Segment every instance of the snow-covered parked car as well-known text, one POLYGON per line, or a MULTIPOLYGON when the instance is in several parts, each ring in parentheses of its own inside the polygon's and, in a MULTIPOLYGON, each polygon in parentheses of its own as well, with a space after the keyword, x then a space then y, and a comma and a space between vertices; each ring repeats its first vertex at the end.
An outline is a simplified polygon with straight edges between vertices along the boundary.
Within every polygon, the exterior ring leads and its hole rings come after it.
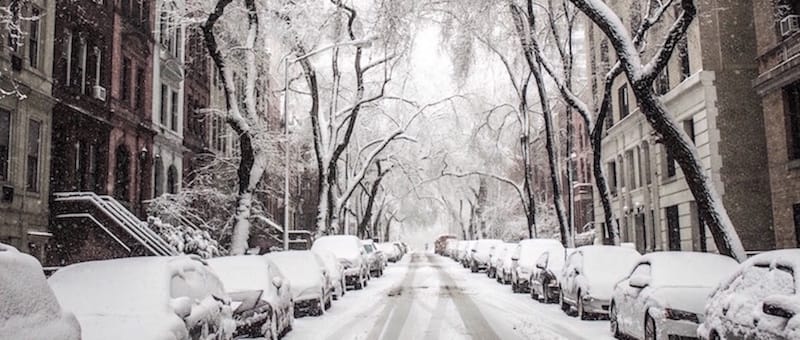
POLYGON ((263 337, 267 339, 274 339, 291 330, 294 318, 291 284, 274 264, 262 256, 229 256, 213 258, 206 261, 222 282, 231 299, 236 323, 236 336, 263 337))
POLYGON ((375 246, 385 255, 387 261, 393 263, 399 261, 401 257, 401 251, 399 247, 394 245, 395 244, 388 242, 383 243, 379 243, 375 246))
POLYGON ((493 248, 492 252, 490 254, 490 259, 489 264, 487 270, 487 276, 491 278, 495 278, 498 274, 498 270, 502 265, 503 259, 506 253, 511 249, 517 245, 509 243, 501 243, 493 248))
POLYGON ((20 340, 81 340, 81 329, 77 320, 74 315, 63 310, 52 290, 48 285, 41 264, 32 256, 20 252, 15 248, 0 242, 0 338, 20 340))
POLYGON ((515 264, 513 260, 518 244, 516 243, 511 243, 508 247, 502 258, 500 265, 498 267, 498 272, 496 276, 497 281, 503 285, 510 284, 512 276, 511 272, 513 269, 515 264))
POLYGON ((445 247, 444 251, 443 256, 447 256, 452 258, 455 251, 456 251, 458 243, 458 240, 454 238, 448 238, 445 242, 445 247))
POLYGON ((340 263, 344 266, 346 282, 348 286, 352 286, 356 289, 361 289, 367 285, 368 274, 368 265, 361 242, 356 236, 344 235, 334 235, 330 236, 324 236, 315 240, 311 250, 326 250, 331 252, 336 255, 340 263))
POLYGON ((503 244, 503 241, 495 239, 480 239, 482 240, 477 240, 471 254, 470 268, 473 273, 477 273, 481 270, 488 269, 492 251, 497 246, 503 244))
POLYGON ((800 339, 800 249, 787 249, 765 252, 752 257, 740 265, 735 272, 721 282, 709 299, 705 309, 705 319, 698 329, 698 335, 703 339, 715 340, 728 339, 758 339, 779 340, 800 339))
POLYGON ((472 260, 472 250, 476 248, 475 247, 477 242, 476 240, 471 240, 467 241, 463 252, 460 257, 460 262, 464 268, 469 268, 472 260))
POLYGON ((370 277, 379 277, 383 275, 384 265, 383 256, 381 252, 375 247, 374 241, 370 240, 361 240, 362 245, 368 264, 369 271, 370 277))
POLYGON ((641 257, 628 277, 616 285, 612 298, 609 314, 611 332, 618 337, 627 336, 637 339, 658 340, 696 338, 698 325, 704 320, 704 308, 710 294, 718 284, 736 270, 738 262, 729 257, 709 253, 687 252, 654 252, 641 257))
POLYGON ((564 266, 567 258, 574 250, 573 248, 563 249, 555 249, 551 249, 543 253, 537 260, 535 265, 536 269, 530 280, 531 296, 534 300, 539 300, 545 303, 554 303, 558 301, 560 292, 560 283, 564 266))
POLYGON ((307 315, 318 316, 322 315, 331 305, 333 291, 329 276, 324 268, 323 260, 318 257, 314 252, 310 251, 289 250, 269 253, 262 255, 277 266, 280 271, 289 280, 291 287, 292 299, 294 303, 294 316, 298 317, 307 315))
POLYGON ((536 269, 535 263, 541 255, 543 253, 550 250, 563 251, 564 247, 559 241, 552 239, 528 239, 520 241, 512 256, 512 267, 510 271, 511 279, 512 291, 516 293, 525 293, 529 292, 530 286, 530 279, 536 269))
POLYGON ((48 281, 58 299, 64 307, 74 313, 80 323, 84 340, 148 340, 231 339, 236 326, 232 316, 230 301, 220 280, 205 263, 197 257, 179 256, 175 257, 138 257, 77 263, 58 270, 48 281))
POLYGON ((313 251, 313 252, 317 254, 322 261, 333 285, 333 293, 334 300, 337 300, 345 294, 346 290, 346 285, 344 271, 344 266, 339 262, 337 257, 331 252, 326 250, 318 249, 313 251))
POLYGON ((608 314, 614 286, 630 274, 633 267, 641 256, 636 250, 626 247, 598 245, 578 247, 568 258, 562 274, 560 301, 561 309, 569 314, 574 307, 580 319, 585 320, 594 315, 604 315, 608 314))

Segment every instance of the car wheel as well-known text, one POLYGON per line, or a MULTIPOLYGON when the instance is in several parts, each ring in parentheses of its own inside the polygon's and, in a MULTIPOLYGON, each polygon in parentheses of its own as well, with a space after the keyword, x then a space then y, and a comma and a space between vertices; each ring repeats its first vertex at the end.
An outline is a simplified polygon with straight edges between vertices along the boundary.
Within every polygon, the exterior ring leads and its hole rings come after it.
POLYGON ((609 312, 609 318, 610 330, 615 339, 620 339, 621 337, 619 329, 618 318, 616 307, 614 302, 612 301, 609 312))
POLYGON ((323 296, 322 298, 321 296, 319 299, 319 301, 315 311, 314 316, 321 316, 325 314, 325 309, 324 305, 325 305, 323 296))
POLYGON ((547 304, 551 303, 552 299, 550 297, 550 292, 549 283, 545 281, 542 285, 542 302, 546 304, 547 304))
POLYGON ((286 328, 284 332, 284 334, 285 334, 293 330, 293 326, 295 315, 294 308, 294 304, 295 303, 291 302, 288 315, 286 316, 288 320, 286 328))
POLYGON ((512 292, 515 293, 519 293, 519 290, 517 285, 515 281, 512 280, 511 284, 512 292))
POLYGON ((269 328, 265 331, 264 337, 269 340, 278 340, 279 336, 278 337, 277 324, 277 315, 273 314, 272 320, 270 322, 269 328))
POLYGON ((717 331, 713 331, 710 333, 710 337, 709 340, 723 340, 723 339, 719 334, 717 331))
POLYGON ((561 310, 565 313, 569 315, 570 307, 569 305, 565 300, 562 292, 559 296, 559 301, 561 310))
POLYGON ((325 301, 324 308, 325 310, 329 310, 331 308, 332 304, 332 297, 333 293, 329 294, 327 299, 325 301))
POLYGON ((656 325, 654 320, 648 313, 645 317, 644 334, 644 339, 647 340, 654 340, 657 338, 656 329, 656 325))
POLYGON ((364 287, 364 283, 363 276, 359 276, 359 277, 355 284, 354 285, 354 289, 356 290, 360 290, 364 287))
POLYGON ((580 320, 588 320, 590 316, 586 312, 584 308, 584 305, 583 298, 580 292, 579 292, 577 300, 577 308, 576 306, 577 312, 577 316, 578 316, 580 320))
POLYGON ((533 300, 539 300, 539 296, 533 286, 532 281, 528 281, 531 282, 530 287, 530 295, 533 300))
POLYGON ((470 268, 472 273, 477 273, 479 270, 476 262, 472 262, 471 264, 471 268, 470 268))

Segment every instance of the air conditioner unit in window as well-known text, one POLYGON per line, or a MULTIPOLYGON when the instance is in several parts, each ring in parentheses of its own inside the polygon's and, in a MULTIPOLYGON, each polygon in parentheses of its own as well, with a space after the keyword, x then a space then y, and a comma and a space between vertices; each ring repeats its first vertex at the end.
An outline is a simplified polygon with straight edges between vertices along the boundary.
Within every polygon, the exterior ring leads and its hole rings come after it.
POLYGON ((800 31, 800 15, 789 15, 780 20, 780 27, 781 35, 785 37, 790 35, 796 32, 800 31))
POLYGON ((101 86, 97 85, 93 87, 93 96, 94 98, 102 101, 106 101, 106 89, 101 86))

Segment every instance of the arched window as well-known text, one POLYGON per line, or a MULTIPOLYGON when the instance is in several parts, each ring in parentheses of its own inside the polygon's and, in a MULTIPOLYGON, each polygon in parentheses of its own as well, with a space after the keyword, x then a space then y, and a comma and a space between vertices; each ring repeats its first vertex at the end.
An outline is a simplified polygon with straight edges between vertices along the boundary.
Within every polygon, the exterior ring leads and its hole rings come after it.
POLYGON ((118 147, 115 154, 116 156, 114 195, 118 199, 125 201, 129 201, 130 197, 130 153, 125 145, 121 143, 118 147))
POLYGON ((168 170, 167 175, 167 189, 170 194, 176 194, 178 190, 178 172, 175 166, 171 165, 168 170))
POLYGON ((164 167, 163 162, 160 155, 156 155, 154 163, 154 187, 153 185, 154 191, 154 198, 160 196, 164 193, 164 167))

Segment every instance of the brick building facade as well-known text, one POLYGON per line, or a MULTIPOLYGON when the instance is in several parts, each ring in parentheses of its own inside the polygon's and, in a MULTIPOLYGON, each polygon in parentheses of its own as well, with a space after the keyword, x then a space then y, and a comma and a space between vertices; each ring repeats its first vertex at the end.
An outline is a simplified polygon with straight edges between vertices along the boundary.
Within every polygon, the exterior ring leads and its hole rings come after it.
POLYGON ((780 248, 800 247, 800 57, 800 31, 792 22, 800 22, 800 1, 789 1, 756 0, 752 2, 757 43, 758 76, 752 83, 761 100, 767 143, 768 166, 771 191, 772 210, 775 226, 775 234, 776 246, 780 248))

